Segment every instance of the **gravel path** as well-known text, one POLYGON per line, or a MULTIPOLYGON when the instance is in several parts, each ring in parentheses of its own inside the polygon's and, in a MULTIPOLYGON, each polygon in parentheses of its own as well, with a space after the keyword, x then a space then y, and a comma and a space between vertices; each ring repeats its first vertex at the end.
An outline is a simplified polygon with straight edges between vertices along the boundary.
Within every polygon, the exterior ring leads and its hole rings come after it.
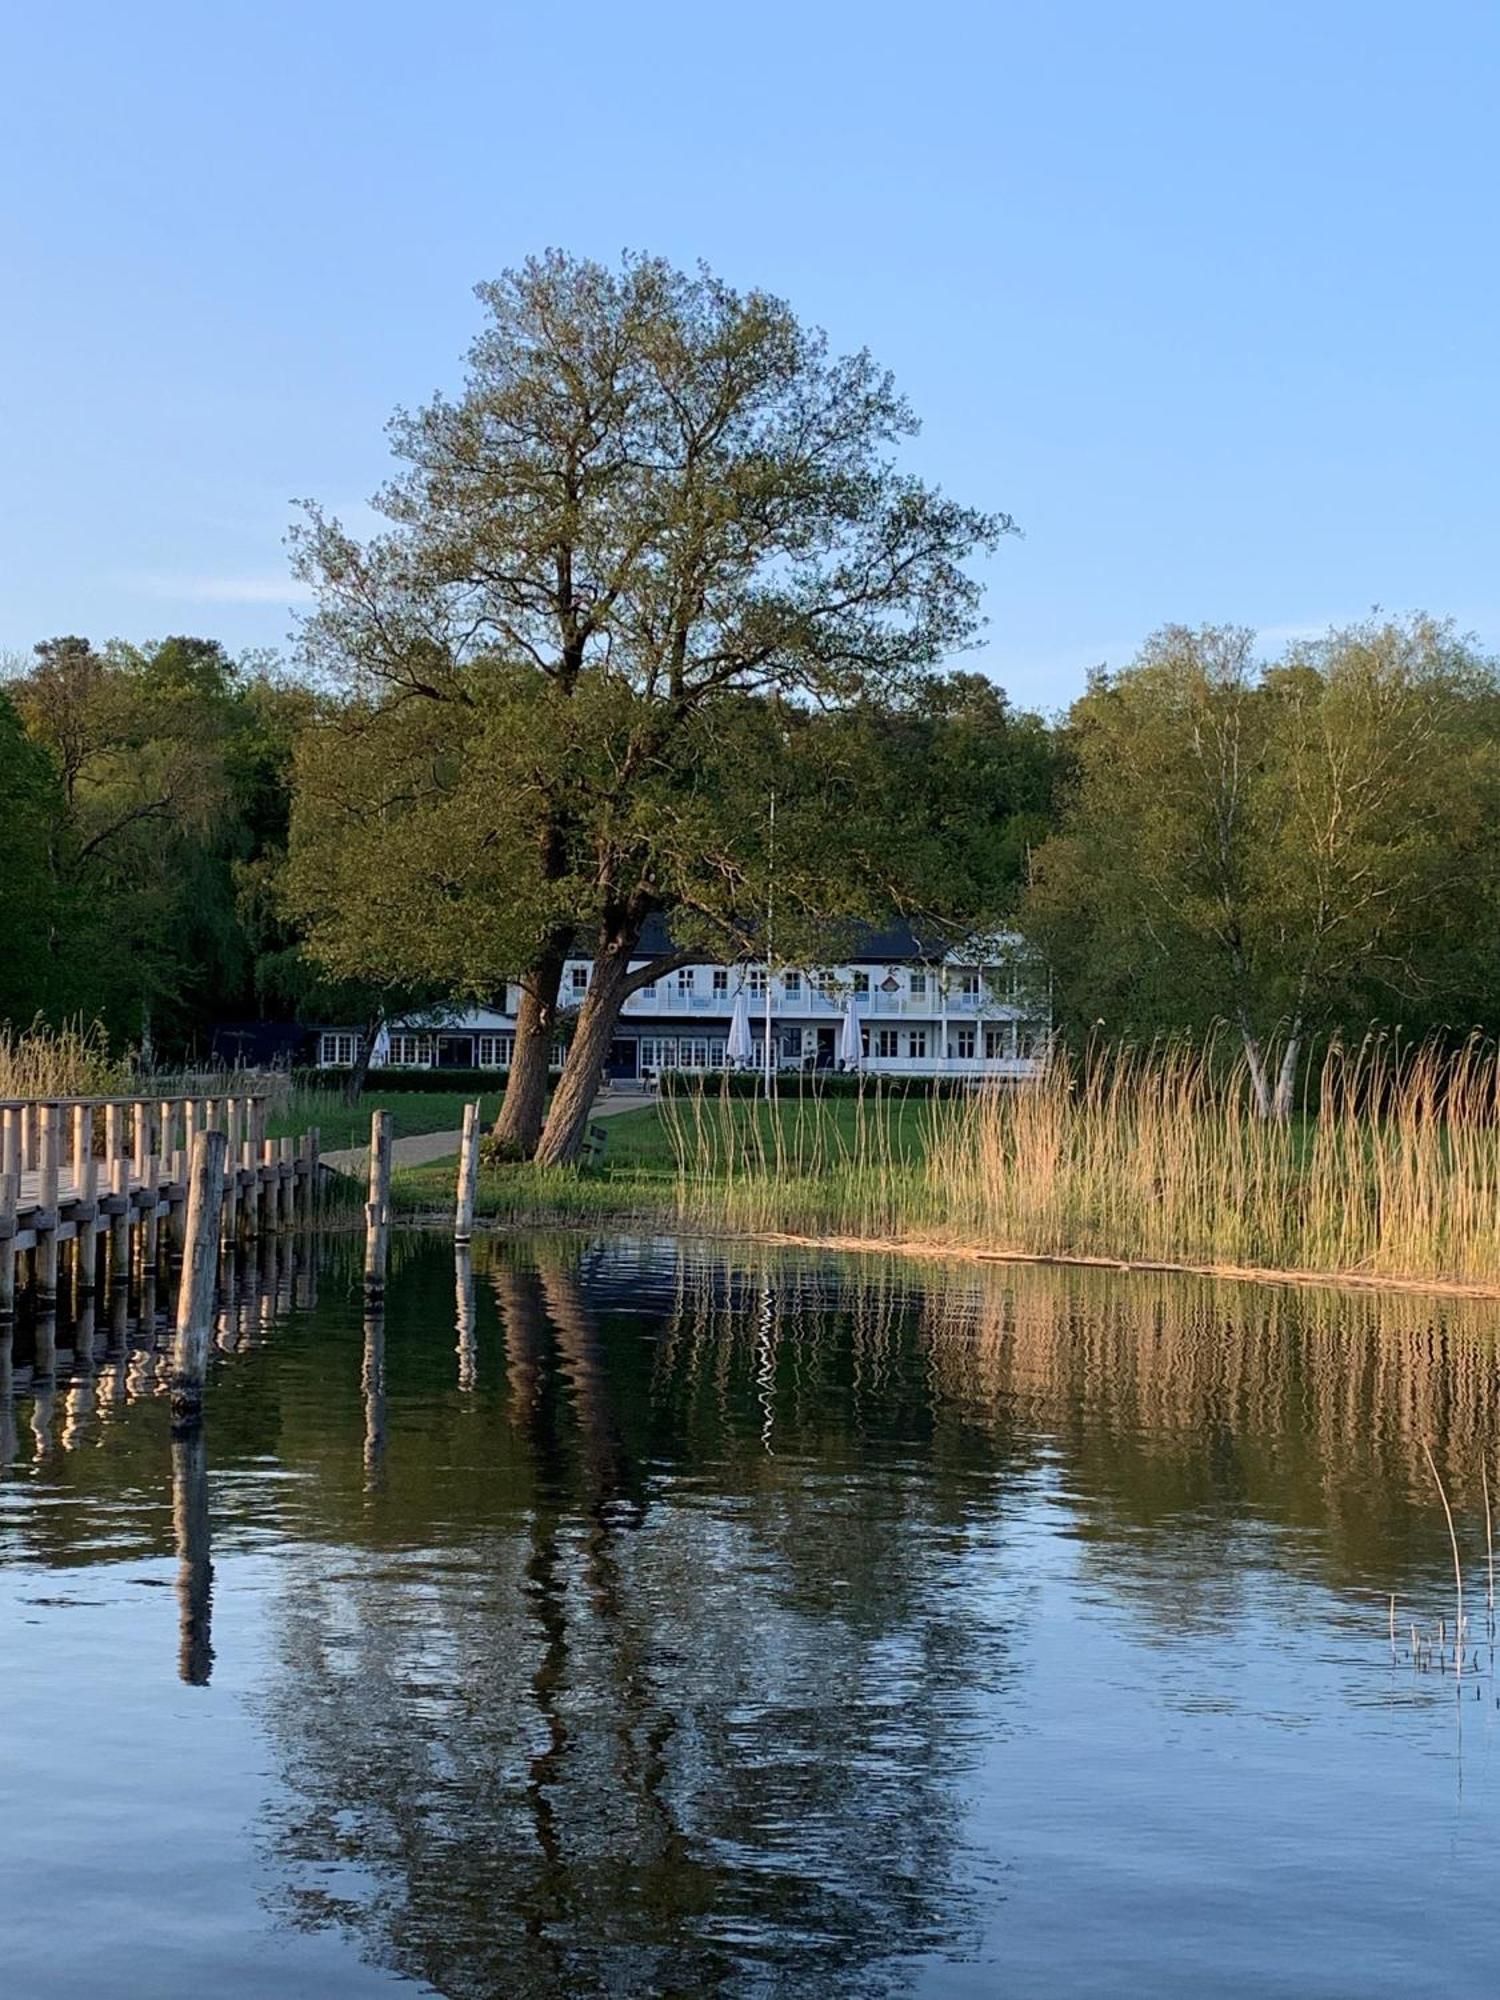
MULTIPOLYGON (((430 1133, 395 1139, 392 1146, 393 1165, 397 1167, 425 1165, 457 1154, 461 1139, 460 1131, 430 1133)), ((640 1093, 613 1092, 596 1101, 591 1113, 592 1118, 606 1118, 655 1103, 657 1098, 640 1093)), ((365 1146, 325 1152, 322 1156, 323 1164, 341 1173, 361 1176, 368 1168, 369 1148, 365 1146)))

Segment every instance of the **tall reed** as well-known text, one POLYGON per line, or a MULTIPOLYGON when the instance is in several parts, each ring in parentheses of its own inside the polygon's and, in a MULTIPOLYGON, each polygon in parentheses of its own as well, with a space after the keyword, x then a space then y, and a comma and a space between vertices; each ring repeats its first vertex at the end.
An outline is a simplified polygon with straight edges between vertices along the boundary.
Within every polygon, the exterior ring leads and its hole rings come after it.
POLYGON ((1287 1124, 1258 1116, 1244 1063, 1213 1038, 1095 1051, 1085 1063, 1058 1058, 1035 1084, 988 1086, 961 1100, 902 1100, 873 1084, 852 1106, 805 1089, 775 1109, 711 1092, 662 1104, 677 1163, 677 1207, 683 1220, 710 1227, 890 1238, 1027 1253, 1500 1283, 1500 1051, 1476 1038, 1457 1048, 1372 1037, 1357 1048, 1330 1047, 1308 1093, 1309 1110, 1287 1124))
POLYGON ((25 1099, 79 1095, 107 1095, 129 1087, 133 1071, 129 1059, 111 1052, 106 1033, 98 1022, 86 1027, 80 1021, 53 1029, 39 1022, 24 1031, 0 1022, 0 1098, 25 1099))

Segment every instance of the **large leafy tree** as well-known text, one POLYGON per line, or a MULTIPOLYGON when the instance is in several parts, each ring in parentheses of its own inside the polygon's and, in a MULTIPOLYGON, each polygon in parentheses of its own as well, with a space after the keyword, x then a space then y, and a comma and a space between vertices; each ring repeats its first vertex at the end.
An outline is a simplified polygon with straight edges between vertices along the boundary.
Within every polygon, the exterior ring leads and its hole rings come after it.
POLYGON ((63 792, 56 766, 43 747, 30 740, 14 703, 0 690, 0 824, 5 830, 5 864, 0 876, 0 1021, 27 1023, 37 1012, 50 1012, 58 997, 55 944, 59 913, 51 858, 63 823, 63 792))
POLYGON ((258 662, 236 663, 212 640, 180 636, 138 647, 115 641, 101 649, 71 635, 42 643, 8 688, 29 743, 54 774, 57 808, 44 813, 49 884, 48 965, 33 990, 35 1009, 96 1015, 117 1031, 182 1046, 217 1012, 247 1002, 253 990, 253 954, 240 913, 239 871, 285 834, 284 771, 295 713, 307 699, 280 685, 258 662))
POLYGON ((524 1148, 536 1138, 562 959, 579 925, 589 932, 596 973, 538 1152, 546 1160, 573 1156, 624 998, 660 968, 631 971, 646 921, 675 907, 658 836, 677 820, 663 801, 691 795, 703 717, 732 695, 770 694, 836 705, 926 671, 973 628, 977 594, 963 563, 1010 523, 945 500, 901 467, 897 450, 915 424, 887 375, 864 354, 835 359, 781 300, 635 256, 616 269, 550 252, 478 290, 487 315, 462 393, 396 419, 391 436, 403 468, 378 499, 389 529, 363 545, 314 508, 296 544, 298 564, 320 599, 307 633, 310 656, 354 698, 353 727, 417 703, 441 712, 457 752, 495 739, 485 727, 494 688, 530 706, 536 730, 522 827, 508 799, 467 826, 470 845, 488 854, 506 910, 493 932, 526 936, 492 974, 519 977, 524 996, 501 1134, 524 1148), (518 674, 536 684, 517 698, 518 674))
POLYGON ((1495 829, 1500 769, 1496 670, 1445 624, 1417 617, 1371 620, 1292 647, 1269 666, 1256 658, 1252 635, 1237 628, 1165 628, 1123 674, 1097 678, 1069 718, 1076 780, 1060 829, 1039 851, 1026 907, 1026 926, 1052 957, 1064 1009, 1076 1025, 1097 1019, 1134 1032, 1228 1019, 1238 1028, 1262 1109, 1289 1112, 1301 1045, 1309 1032, 1367 1024, 1374 1012, 1412 1024, 1486 1020, 1491 1009, 1475 953, 1453 949, 1493 910, 1500 865, 1495 829))

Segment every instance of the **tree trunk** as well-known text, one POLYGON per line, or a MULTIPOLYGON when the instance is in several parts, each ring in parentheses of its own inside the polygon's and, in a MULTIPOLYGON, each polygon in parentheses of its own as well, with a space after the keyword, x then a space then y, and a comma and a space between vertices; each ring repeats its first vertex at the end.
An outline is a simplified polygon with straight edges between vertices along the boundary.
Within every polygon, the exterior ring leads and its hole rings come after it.
POLYGON ((1271 1115, 1279 1122, 1286 1123, 1291 1119, 1302 1035, 1300 1022, 1293 1022, 1280 1062, 1272 1105, 1271 1115))
POLYGON ((582 1005, 569 1054, 534 1157, 539 1165, 569 1164, 577 1160, 585 1136, 589 1114, 598 1091, 628 989, 630 961, 638 946, 640 926, 634 926, 602 943, 595 956, 589 988, 582 1005))
POLYGON ((365 1024, 363 1034, 357 1039, 354 1059, 344 1081, 343 1094, 344 1102, 351 1106, 358 1104, 365 1090, 374 1045, 385 1019, 383 1012, 372 1016, 365 1024))
POLYGON ((1239 1024, 1257 1112, 1262 1119, 1269 1119, 1273 1114, 1273 1099, 1261 1044, 1251 1025, 1248 1012, 1240 1010, 1239 1024))
POLYGON ((512 1056, 505 1094, 493 1128, 493 1137, 519 1158, 531 1158, 541 1134, 560 989, 569 940, 568 933, 558 933, 550 940, 529 973, 521 991, 512 1056))

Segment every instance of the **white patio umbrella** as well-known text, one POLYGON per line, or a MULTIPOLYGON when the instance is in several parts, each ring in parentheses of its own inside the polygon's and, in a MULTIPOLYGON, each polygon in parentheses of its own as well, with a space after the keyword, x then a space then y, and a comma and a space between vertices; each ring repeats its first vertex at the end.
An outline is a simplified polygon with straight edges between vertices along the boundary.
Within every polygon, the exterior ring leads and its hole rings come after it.
POLYGON ((391 1049, 391 1038, 387 1025, 382 1023, 376 1034, 370 1053, 370 1067, 385 1067, 390 1061, 391 1049))
POLYGON ((842 1027, 839 1051, 840 1058, 847 1069, 859 1068, 863 1058, 861 1027, 853 993, 848 996, 842 1027))
POLYGON ((753 1051, 753 1046, 747 994, 742 982, 735 996, 725 1050, 726 1060, 732 1068, 749 1064, 753 1051))

